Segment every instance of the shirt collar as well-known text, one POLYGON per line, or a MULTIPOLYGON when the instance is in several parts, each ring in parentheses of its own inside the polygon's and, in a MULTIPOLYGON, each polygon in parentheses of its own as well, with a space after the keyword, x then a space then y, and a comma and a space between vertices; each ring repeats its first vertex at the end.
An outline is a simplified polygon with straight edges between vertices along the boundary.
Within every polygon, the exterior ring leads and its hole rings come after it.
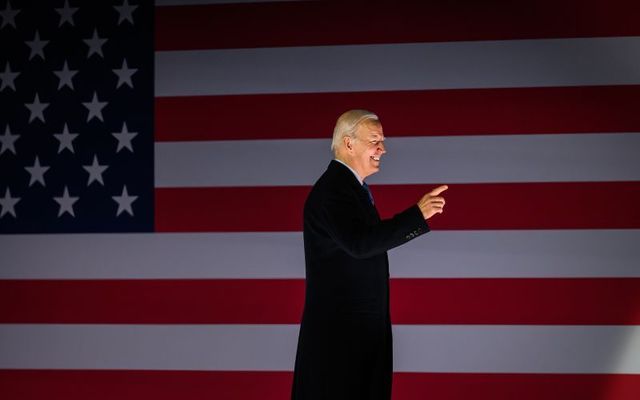
POLYGON ((354 170, 348 165, 344 162, 336 158, 335 161, 336 161, 342 164, 348 168, 354 175, 357 179, 360 184, 363 185, 364 182, 356 172, 355 170, 354 170))

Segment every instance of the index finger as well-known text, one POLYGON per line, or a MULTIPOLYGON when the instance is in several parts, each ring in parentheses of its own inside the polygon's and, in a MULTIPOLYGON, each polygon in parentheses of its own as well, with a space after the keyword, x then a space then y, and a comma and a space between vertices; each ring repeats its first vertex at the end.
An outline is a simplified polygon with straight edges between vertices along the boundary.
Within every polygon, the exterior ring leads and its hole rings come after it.
POLYGON ((442 185, 432 190, 429 194, 429 195, 436 196, 448 189, 448 186, 446 185, 442 185))

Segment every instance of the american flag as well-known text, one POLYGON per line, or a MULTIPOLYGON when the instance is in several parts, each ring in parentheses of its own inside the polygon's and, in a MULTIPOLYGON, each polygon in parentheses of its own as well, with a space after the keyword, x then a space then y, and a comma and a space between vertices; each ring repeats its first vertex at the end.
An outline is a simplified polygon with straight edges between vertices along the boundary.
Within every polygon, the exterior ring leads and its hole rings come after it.
POLYGON ((4 0, 0 5, 0 390, 2 399, 79 398, 288 399, 304 291, 301 207, 310 187, 331 160, 330 136, 337 115, 350 108, 367 108, 380 115, 389 146, 380 172, 369 179, 379 212, 386 217, 409 206, 435 185, 448 184, 446 213, 429 220, 433 232, 391 252, 391 315, 394 323, 394 399, 574 399, 637 400, 640 388, 640 3, 629 0, 374 2, 161 0, 157 1, 4 0))

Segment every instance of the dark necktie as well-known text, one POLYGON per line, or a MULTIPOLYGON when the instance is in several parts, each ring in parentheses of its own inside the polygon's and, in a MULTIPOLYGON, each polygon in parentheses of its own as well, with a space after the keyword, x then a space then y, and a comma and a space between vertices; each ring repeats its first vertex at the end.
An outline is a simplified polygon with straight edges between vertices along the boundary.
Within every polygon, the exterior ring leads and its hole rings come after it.
POLYGON ((369 188, 369 187, 366 182, 363 182, 362 186, 366 191, 368 195, 370 201, 373 206, 374 204, 374 199, 371 191, 369 188))

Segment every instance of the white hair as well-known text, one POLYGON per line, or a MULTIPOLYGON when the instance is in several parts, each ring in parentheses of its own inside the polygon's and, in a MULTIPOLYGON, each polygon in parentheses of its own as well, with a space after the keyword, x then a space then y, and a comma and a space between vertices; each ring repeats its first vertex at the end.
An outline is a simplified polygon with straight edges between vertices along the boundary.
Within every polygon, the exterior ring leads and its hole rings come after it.
POLYGON ((377 115, 369 111, 361 109, 353 109, 355 110, 350 110, 342 114, 337 121, 333 133, 333 140, 332 138, 331 148, 335 155, 338 149, 338 148, 344 137, 348 136, 354 138, 357 129, 360 124, 366 121, 374 121, 380 123, 377 115))

